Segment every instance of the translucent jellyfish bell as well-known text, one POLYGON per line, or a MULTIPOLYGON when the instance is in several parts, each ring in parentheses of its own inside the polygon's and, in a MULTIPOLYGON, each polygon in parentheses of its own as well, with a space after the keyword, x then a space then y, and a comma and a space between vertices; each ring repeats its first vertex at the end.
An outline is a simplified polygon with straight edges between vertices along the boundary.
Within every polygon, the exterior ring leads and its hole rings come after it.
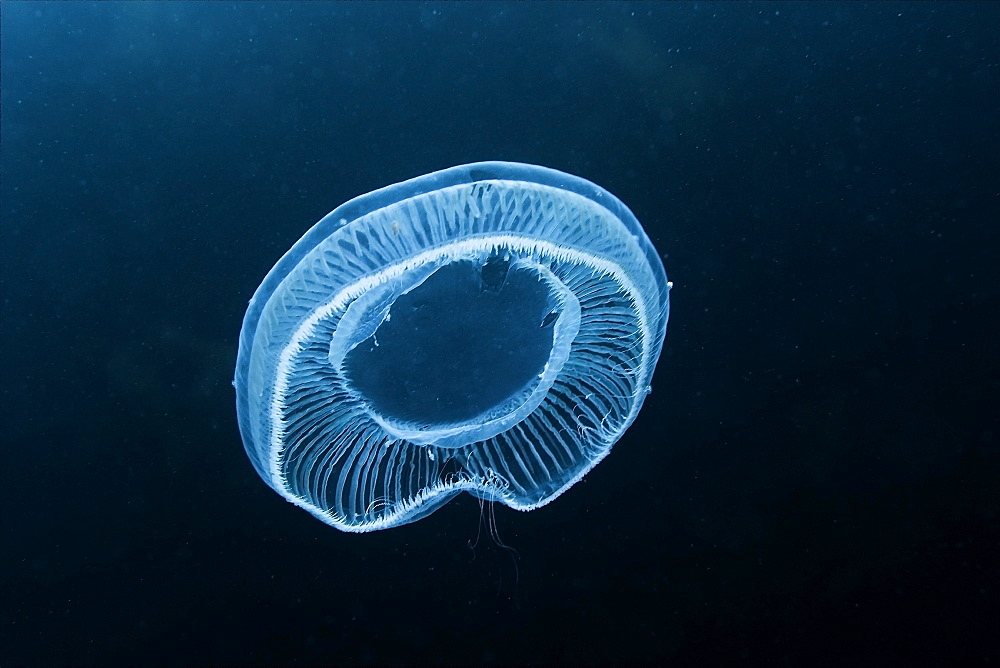
POLYGON ((456 166, 381 189, 344 203, 309 230, 271 270, 251 300, 242 328, 235 379, 239 424, 247 453, 261 477, 288 500, 341 530, 360 532, 398 526, 424 517, 462 491, 524 511, 540 507, 560 495, 602 460, 636 417, 646 395, 667 328, 669 284, 656 251, 632 213, 613 195, 586 180, 551 169, 518 163, 487 162, 456 166))

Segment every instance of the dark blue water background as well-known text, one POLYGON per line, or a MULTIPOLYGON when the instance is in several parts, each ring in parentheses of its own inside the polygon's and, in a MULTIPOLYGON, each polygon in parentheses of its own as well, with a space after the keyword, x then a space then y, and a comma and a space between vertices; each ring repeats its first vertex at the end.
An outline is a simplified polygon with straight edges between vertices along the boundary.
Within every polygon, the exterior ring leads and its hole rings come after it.
POLYGON ((0 68, 0 310, 0 664, 234 664, 566 662, 895 665, 1000 660, 1000 432, 1000 269, 1000 5, 924 3, 564 3, 4 3, 0 68), (340 533, 281 500, 253 472, 237 434, 231 378, 245 304, 269 267, 310 225, 347 198, 425 172, 486 158, 532 162, 579 174, 620 196, 646 226, 675 284, 666 346, 646 409, 606 461, 555 503, 529 514, 496 508, 495 527, 516 558, 479 532, 481 507, 468 495, 414 525, 363 536, 340 533))

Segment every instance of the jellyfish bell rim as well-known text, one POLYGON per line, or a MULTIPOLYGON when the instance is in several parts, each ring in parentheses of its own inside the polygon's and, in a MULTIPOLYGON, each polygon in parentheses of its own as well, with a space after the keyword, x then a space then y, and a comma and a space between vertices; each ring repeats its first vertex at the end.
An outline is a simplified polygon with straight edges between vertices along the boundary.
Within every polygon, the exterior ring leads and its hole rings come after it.
POLYGON ((345 531, 362 532, 405 524, 428 515, 461 491, 467 491, 480 498, 499 500, 518 510, 530 510, 549 503, 578 481, 610 452, 611 447, 634 420, 646 391, 645 387, 629 416, 615 430, 605 448, 593 454, 568 480, 535 503, 523 503, 505 494, 503 479, 487 484, 482 480, 454 480, 447 484, 428 484, 415 496, 408 497, 393 507, 392 512, 367 523, 353 523, 314 503, 310 497, 296 495, 279 470, 263 471, 250 447, 254 437, 245 426, 252 399, 246 384, 261 317, 284 280, 289 279, 306 256, 339 230, 377 211, 426 194, 458 186, 488 181, 534 184, 575 194, 602 208, 633 237, 633 245, 644 254, 645 265, 653 275, 656 293, 640 291, 649 301, 653 323, 648 341, 646 383, 650 380, 662 345, 669 309, 668 291, 670 287, 660 258, 644 230, 630 210, 614 195, 587 180, 550 168, 520 163, 491 161, 460 165, 396 183, 356 197, 339 206, 315 223, 273 266, 254 294, 243 322, 236 368, 237 404, 244 444, 257 470, 273 488, 294 504, 302 507, 326 523, 345 531))

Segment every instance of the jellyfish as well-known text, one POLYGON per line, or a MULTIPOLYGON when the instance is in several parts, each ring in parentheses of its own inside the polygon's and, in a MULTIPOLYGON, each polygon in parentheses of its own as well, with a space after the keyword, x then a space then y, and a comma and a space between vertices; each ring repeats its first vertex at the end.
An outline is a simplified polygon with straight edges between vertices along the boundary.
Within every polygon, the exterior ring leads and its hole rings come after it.
POLYGON ((238 421, 245 449, 259 476, 284 498, 342 531, 363 532, 399 526, 423 518, 461 492, 526 511, 539 508, 562 494, 600 462, 634 421, 648 392, 667 327, 670 285, 657 252, 633 214, 619 199, 587 180, 545 167, 509 162, 484 162, 457 166, 392 185, 352 199, 321 219, 271 268, 251 300, 241 330, 235 378, 238 421))

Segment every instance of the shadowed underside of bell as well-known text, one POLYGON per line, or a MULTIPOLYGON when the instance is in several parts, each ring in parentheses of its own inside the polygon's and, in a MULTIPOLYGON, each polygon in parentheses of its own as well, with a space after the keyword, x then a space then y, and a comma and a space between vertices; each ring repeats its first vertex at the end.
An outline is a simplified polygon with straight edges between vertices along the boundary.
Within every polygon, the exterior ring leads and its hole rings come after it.
POLYGON ((367 531, 404 524, 425 516, 462 491, 525 511, 544 505, 566 490, 602 459, 635 418, 647 391, 667 326, 669 284, 653 247, 632 214, 618 199, 588 181, 553 170, 524 164, 492 162, 463 165, 391 186, 349 201, 316 224, 271 270, 252 300, 243 324, 235 380, 239 421, 246 449, 259 474, 280 494, 330 524, 346 531, 367 531))

